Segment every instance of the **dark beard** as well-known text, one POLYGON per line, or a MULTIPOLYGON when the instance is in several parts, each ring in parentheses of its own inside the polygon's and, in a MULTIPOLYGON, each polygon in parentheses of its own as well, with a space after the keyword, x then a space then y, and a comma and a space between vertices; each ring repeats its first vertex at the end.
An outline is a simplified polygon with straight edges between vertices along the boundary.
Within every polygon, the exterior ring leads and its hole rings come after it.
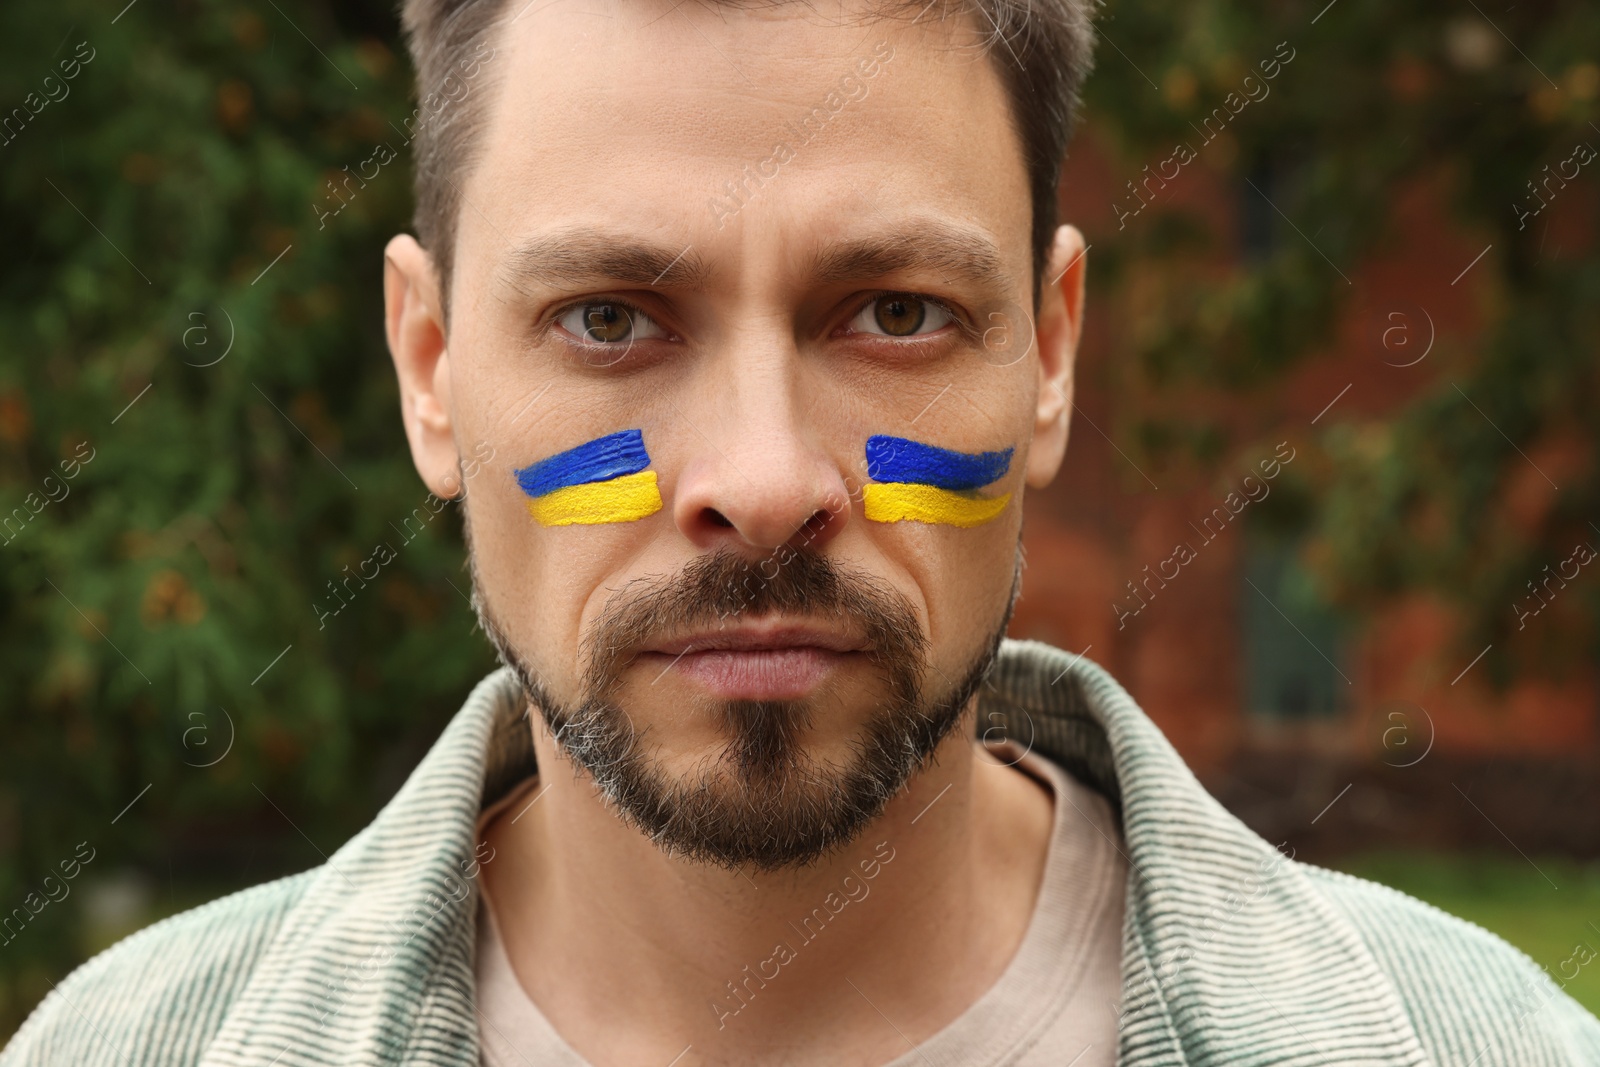
POLYGON ((666 851, 703 864, 766 871, 806 866, 846 845, 883 811, 956 726, 998 652, 1018 591, 1020 556, 1004 616, 954 682, 927 661, 927 642, 908 599, 869 574, 852 571, 812 551, 800 551, 767 578, 777 561, 769 559, 760 571, 731 550, 700 556, 672 578, 634 581, 612 599, 583 641, 580 660, 587 660, 579 701, 567 705, 556 699, 510 642, 493 615, 473 567, 474 607, 502 662, 513 670, 559 746, 589 775, 612 808, 666 851), (776 612, 814 619, 840 616, 856 622, 866 636, 867 656, 885 681, 885 698, 852 744, 853 756, 844 766, 821 763, 808 753, 800 739, 812 723, 808 700, 716 700, 708 705, 728 742, 687 776, 671 777, 652 758, 616 695, 632 651, 663 635, 776 612), (924 697, 924 677, 933 668, 947 684, 931 697, 924 697))

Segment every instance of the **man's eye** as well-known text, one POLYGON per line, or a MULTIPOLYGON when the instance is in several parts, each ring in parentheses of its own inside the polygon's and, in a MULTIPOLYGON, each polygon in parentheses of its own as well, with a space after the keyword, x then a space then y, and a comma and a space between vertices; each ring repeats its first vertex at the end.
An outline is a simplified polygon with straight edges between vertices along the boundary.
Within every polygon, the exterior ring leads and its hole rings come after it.
POLYGON ((598 344, 632 343, 639 340, 666 337, 666 332, 646 314, 633 306, 614 302, 575 305, 563 312, 557 319, 557 324, 582 341, 598 344))
POLYGON ((938 303, 910 294, 895 293, 878 297, 864 307, 849 324, 851 331, 895 337, 907 337, 923 335, 935 332, 952 321, 954 316, 938 303))

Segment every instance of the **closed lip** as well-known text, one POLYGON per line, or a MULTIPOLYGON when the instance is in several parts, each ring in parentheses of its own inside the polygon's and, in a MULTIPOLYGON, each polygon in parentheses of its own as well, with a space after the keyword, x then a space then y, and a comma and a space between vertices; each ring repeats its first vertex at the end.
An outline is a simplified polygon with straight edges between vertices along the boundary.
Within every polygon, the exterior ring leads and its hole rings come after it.
POLYGON ((864 651, 867 644, 857 636, 820 627, 787 623, 745 624, 734 627, 688 634, 647 646, 641 651, 671 655, 710 651, 773 651, 809 648, 842 653, 864 651))

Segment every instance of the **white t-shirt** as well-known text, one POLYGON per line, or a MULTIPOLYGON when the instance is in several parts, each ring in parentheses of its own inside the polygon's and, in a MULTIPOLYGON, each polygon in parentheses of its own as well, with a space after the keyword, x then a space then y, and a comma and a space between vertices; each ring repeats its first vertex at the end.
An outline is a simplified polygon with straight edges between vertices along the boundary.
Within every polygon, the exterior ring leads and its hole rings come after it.
MULTIPOLYGON (((1117 1009, 1121 996, 1121 953, 1126 867, 1119 825, 1107 799, 1037 752, 1019 756, 996 747, 996 754, 1050 786, 1054 796, 1053 828, 1036 908, 1016 953, 994 985, 951 1023, 886 1067, 1113 1067, 1117 1045, 1117 1009)), ((591 1067, 554 1029, 515 977, 490 907, 479 899, 476 973, 482 1056, 484 1067, 591 1067)))

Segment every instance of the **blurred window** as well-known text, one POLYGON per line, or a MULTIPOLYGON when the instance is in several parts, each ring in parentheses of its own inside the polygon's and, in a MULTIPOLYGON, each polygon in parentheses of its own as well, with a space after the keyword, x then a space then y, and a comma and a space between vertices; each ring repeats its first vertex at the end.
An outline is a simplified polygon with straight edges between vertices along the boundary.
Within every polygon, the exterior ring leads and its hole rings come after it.
POLYGON ((1240 604, 1247 707, 1251 715, 1283 721, 1300 721, 1337 716, 1347 708, 1351 688, 1340 621, 1330 605, 1320 596, 1308 571, 1299 562, 1297 541, 1257 534, 1248 536, 1241 576, 1240 604))

